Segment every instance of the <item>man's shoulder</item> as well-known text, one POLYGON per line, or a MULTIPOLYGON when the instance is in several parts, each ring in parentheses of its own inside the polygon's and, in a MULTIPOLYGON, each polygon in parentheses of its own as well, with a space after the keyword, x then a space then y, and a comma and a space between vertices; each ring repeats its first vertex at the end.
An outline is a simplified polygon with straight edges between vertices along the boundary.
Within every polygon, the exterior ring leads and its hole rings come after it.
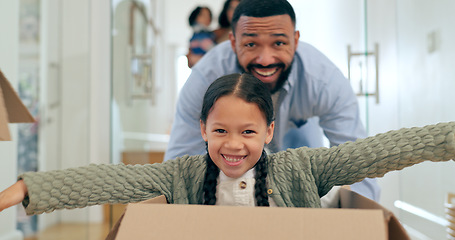
POLYGON ((227 74, 238 72, 237 64, 236 59, 236 55, 232 49, 229 41, 225 41, 217 45, 213 48, 208 51, 204 56, 193 68, 193 70, 198 72, 204 76, 211 79, 213 81, 217 78, 227 74))
POLYGON ((226 68, 230 67, 235 66, 236 62, 235 60, 236 58, 234 51, 232 49, 229 41, 225 41, 219 44, 218 44, 207 52, 204 56, 199 62, 204 63, 199 65, 198 68, 207 68, 207 66, 209 66, 219 68, 226 68))
POLYGON ((335 67, 334 63, 322 52, 311 44, 301 41, 299 41, 299 44, 296 51, 296 57, 300 58, 301 61, 305 64, 313 63, 315 64, 322 65, 322 64, 331 66, 335 67))
POLYGON ((321 81, 325 82, 329 80, 331 75, 335 72, 340 72, 339 68, 323 53, 311 44, 301 41, 296 51, 294 62, 295 61, 299 70, 304 74, 306 78, 310 78, 314 80, 321 81))

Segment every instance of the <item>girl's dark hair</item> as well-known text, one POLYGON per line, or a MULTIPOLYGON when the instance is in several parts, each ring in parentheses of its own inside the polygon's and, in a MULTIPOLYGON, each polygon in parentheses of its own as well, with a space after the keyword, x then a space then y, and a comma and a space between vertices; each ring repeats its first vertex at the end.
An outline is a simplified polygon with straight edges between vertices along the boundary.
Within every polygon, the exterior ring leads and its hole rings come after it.
POLYGON ((230 6, 230 3, 233 1, 239 1, 240 3, 240 0, 226 0, 224 4, 223 8, 218 18, 218 22, 220 27, 223 28, 227 28, 231 26, 231 24, 228 19, 227 12, 230 6))
POLYGON ((189 24, 190 26, 194 26, 196 23, 196 19, 198 15, 199 15, 202 10, 203 9, 207 9, 209 11, 210 15, 210 19, 212 19, 212 14, 211 10, 207 7, 203 6, 197 6, 191 13, 188 20, 189 20, 189 24))
POLYGON ((289 15, 294 26, 295 27, 296 20, 295 16, 295 12, 290 4, 287 0, 242 0, 236 8, 234 12, 231 24, 232 31, 235 35, 235 28, 238 21, 241 16, 256 17, 260 18, 261 17, 267 17, 281 15, 289 15))
POLYGON ((209 86, 204 96, 200 118, 204 124, 206 122, 208 115, 214 104, 219 98, 224 96, 233 95, 242 99, 247 102, 256 104, 264 115, 267 125, 270 125, 274 120, 273 106, 270 91, 264 83, 249 73, 237 74, 237 73, 220 77, 209 86))
MULTIPOLYGON (((240 98, 250 103, 254 103, 259 107, 265 118, 268 126, 274 121, 273 106, 270 92, 266 85, 248 72, 243 74, 231 74, 219 78, 212 83, 207 90, 204 96, 202 109, 200 117, 201 121, 205 124, 208 116, 214 104, 220 97, 232 95, 240 98)), ((266 181, 267 173, 267 158, 264 150, 261 157, 256 164, 255 183, 255 195, 257 206, 269 206, 266 181)), ((219 175, 219 168, 214 164, 207 150, 206 160, 207 168, 203 189, 204 193, 204 205, 216 205, 216 193, 217 179, 219 175)))

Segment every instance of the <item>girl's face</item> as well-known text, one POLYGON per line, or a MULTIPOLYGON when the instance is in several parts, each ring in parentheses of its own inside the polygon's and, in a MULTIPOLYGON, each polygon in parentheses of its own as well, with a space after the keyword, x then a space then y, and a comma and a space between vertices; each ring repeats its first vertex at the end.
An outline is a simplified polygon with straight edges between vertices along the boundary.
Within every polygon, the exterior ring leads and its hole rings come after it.
POLYGON ((201 122, 201 133, 203 138, 208 144, 208 152, 215 165, 229 177, 233 178, 237 178, 241 176, 255 165, 261 156, 265 144, 269 143, 273 137, 274 123, 267 126, 264 114, 255 103, 249 103, 235 96, 231 95, 229 96, 224 96, 218 99, 213 106, 208 116, 205 124, 201 122))
POLYGON ((201 25, 208 27, 211 23, 212 20, 210 15, 210 11, 208 9, 204 8, 202 8, 199 14, 196 18, 196 22, 200 24, 201 25))
POLYGON ((227 12, 226 12, 229 23, 231 23, 234 11, 237 6, 240 2, 241 1, 236 0, 232 0, 229 4, 229 6, 227 12))

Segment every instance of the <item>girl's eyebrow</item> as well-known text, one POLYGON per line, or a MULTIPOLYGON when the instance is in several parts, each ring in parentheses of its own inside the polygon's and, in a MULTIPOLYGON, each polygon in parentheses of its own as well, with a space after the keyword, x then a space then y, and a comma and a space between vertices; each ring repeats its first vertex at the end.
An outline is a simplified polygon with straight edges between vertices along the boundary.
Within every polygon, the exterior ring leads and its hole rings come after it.
MULTIPOLYGON (((256 127, 257 125, 257 123, 255 122, 250 122, 252 123, 247 123, 240 125, 241 128, 245 128, 256 127)), ((214 122, 212 125, 215 127, 226 127, 226 124, 224 123, 218 122, 214 122)))

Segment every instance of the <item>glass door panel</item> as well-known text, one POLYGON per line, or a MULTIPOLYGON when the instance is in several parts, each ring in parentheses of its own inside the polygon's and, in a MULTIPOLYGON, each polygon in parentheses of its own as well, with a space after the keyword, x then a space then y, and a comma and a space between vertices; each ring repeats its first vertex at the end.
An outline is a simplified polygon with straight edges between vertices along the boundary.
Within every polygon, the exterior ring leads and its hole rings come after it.
MULTIPOLYGON (((455 87, 455 69, 452 62, 455 57, 455 30, 453 26, 455 19, 452 11, 455 7, 455 2, 443 0, 424 0, 408 1, 397 1, 397 31, 399 91, 399 113, 400 125, 404 127, 422 125, 455 120, 455 114, 453 106, 453 91, 455 87)), ((402 171, 400 175, 401 182, 400 187, 401 193, 399 205, 401 210, 401 220, 425 239, 446 239, 448 223, 445 213, 444 204, 447 200, 447 194, 455 192, 455 180, 453 176, 455 165, 452 161, 447 163, 425 163, 402 171)))

